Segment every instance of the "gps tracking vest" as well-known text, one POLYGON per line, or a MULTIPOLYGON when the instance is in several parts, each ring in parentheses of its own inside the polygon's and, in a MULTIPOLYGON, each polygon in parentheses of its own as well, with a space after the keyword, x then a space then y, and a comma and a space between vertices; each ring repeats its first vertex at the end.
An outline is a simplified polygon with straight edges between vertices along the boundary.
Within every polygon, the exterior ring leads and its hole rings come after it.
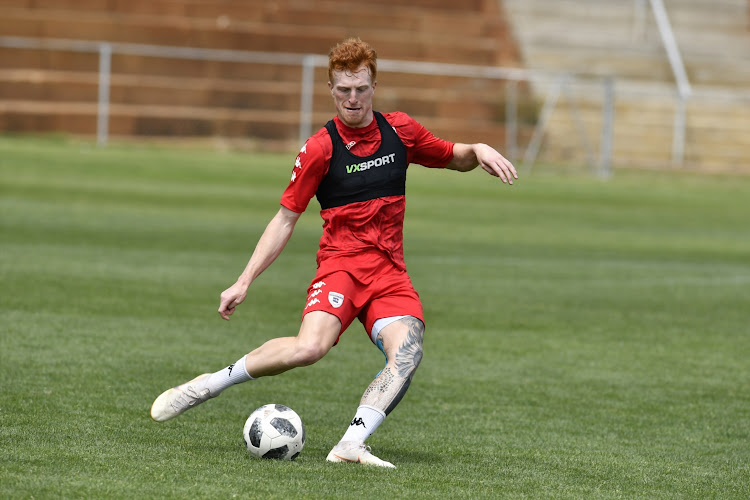
POLYGON ((316 195, 322 209, 326 209, 388 196, 404 195, 407 165, 406 148, 392 127, 379 112, 373 112, 380 131, 381 141, 379 149, 372 155, 365 157, 356 156, 346 149, 333 121, 329 121, 325 126, 332 141, 333 150, 329 170, 319 185, 316 195))

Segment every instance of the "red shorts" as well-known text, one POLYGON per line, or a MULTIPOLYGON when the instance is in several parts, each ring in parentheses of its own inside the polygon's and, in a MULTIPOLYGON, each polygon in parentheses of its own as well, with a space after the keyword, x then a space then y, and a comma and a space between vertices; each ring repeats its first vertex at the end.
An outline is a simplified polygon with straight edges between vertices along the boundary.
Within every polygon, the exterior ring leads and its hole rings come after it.
MULTIPOLYGON (((376 320, 392 316, 409 315, 417 318, 424 323, 422 305, 418 294, 414 288, 406 271, 396 268, 389 259, 380 256, 373 259, 369 258, 364 268, 347 265, 347 270, 331 270, 330 266, 321 266, 308 289, 308 297, 302 316, 313 311, 325 311, 338 317, 342 324, 339 337, 357 317, 369 335, 376 320)), ((352 259, 347 259, 347 264, 353 264, 352 259)))

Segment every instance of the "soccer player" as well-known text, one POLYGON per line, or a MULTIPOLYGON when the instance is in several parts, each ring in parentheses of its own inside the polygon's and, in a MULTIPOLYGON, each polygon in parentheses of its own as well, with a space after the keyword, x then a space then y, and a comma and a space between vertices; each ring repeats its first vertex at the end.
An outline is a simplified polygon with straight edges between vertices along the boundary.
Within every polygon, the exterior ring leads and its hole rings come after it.
POLYGON ((406 169, 411 163, 466 172, 480 165, 486 172, 511 185, 518 175, 512 164, 493 148, 484 144, 461 144, 439 139, 404 112, 379 114, 371 108, 377 84, 377 53, 363 41, 353 37, 336 45, 329 54, 328 86, 338 114, 306 142, 295 160, 291 180, 283 194, 280 209, 267 226, 238 281, 221 294, 218 314, 227 321, 246 297, 249 286, 277 258, 292 235, 295 224, 313 196, 318 198, 324 223, 317 259, 317 272, 310 285, 298 336, 273 338, 222 370, 205 374, 164 392, 154 401, 150 414, 155 421, 166 421, 219 394, 232 385, 319 362, 356 318, 362 323, 372 342, 385 354, 387 364, 366 389, 348 429, 326 458, 330 462, 348 462, 387 467, 394 465, 375 456, 364 443, 402 399, 422 358, 422 346, 425 329, 422 305, 406 271, 403 253, 406 169))

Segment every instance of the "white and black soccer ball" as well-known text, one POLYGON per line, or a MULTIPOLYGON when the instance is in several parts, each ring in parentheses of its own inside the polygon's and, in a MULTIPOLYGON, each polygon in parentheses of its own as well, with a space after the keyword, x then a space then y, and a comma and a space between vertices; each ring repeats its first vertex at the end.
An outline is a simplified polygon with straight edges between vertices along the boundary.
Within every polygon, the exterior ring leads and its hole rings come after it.
POLYGON ((297 413, 289 407, 279 404, 267 404, 255 410, 248 418, 243 429, 243 437, 249 453, 253 456, 266 459, 293 460, 299 455, 305 443, 305 430, 301 419, 297 413))

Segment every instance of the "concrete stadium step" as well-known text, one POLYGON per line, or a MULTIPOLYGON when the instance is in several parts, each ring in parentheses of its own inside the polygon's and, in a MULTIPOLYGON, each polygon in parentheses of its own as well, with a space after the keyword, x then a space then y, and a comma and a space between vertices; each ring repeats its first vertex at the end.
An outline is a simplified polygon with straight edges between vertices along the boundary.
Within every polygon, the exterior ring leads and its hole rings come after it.
MULTIPOLYGON (((0 33, 6 35, 261 51, 326 54, 332 45, 346 36, 357 35, 375 45, 380 58, 481 65, 517 64, 518 51, 495 0, 416 0, 407 4, 394 0, 376 0, 355 6, 342 0, 303 1, 299 0, 226 2, 203 0, 0 0, 0 33)), ((187 137, 222 137, 234 141, 251 135, 275 143, 298 142, 301 67, 227 63, 125 55, 113 53, 110 89, 110 134, 116 137, 178 134, 187 137)), ((0 48, 0 130, 63 130, 90 135, 95 132, 98 55, 69 52, 0 48)), ((409 113, 437 134, 456 141, 480 140, 499 145, 504 139, 504 83, 453 77, 436 77, 381 71, 374 107, 385 112, 398 109, 409 113)), ((326 85, 326 68, 315 69, 313 127, 320 126, 335 114, 326 85)), ((519 95, 529 97, 529 86, 519 85, 519 95)))
MULTIPOLYGON (((146 105, 165 105, 207 107, 232 107, 238 109, 265 109, 298 110, 300 101, 300 83, 222 80, 206 78, 182 78, 116 74, 110 78, 110 101, 116 103, 146 105)), ((94 73, 30 70, 0 70, 0 82, 4 98, 23 100, 42 100, 66 102, 86 101, 96 102, 98 98, 98 75, 94 73)))
MULTIPOLYGON (((94 0, 0 0, 0 6, 5 7, 50 9, 54 8, 71 11, 103 11, 127 13, 143 13, 163 15, 181 15, 193 17, 216 15, 220 13, 230 13, 245 16, 257 15, 258 11, 275 12, 291 8, 310 8, 311 2, 303 0, 283 2, 270 2, 263 0, 244 0, 240 2, 234 2, 210 0, 109 0, 105 2, 94 0)), ((452 0, 411 0, 409 7, 420 11, 429 10, 444 11, 448 13, 483 12, 489 7, 494 9, 495 3, 491 0, 465 0, 459 3, 452 0)), ((314 3, 313 7, 319 10, 346 10, 345 6, 351 8, 351 4, 342 0, 322 0, 314 3)), ((368 4, 370 8, 381 10, 386 9, 405 9, 404 3, 399 0, 371 0, 368 4)))
POLYGON ((111 20, 114 13, 120 20, 125 18, 133 20, 158 17, 164 21, 177 20, 188 23, 192 20, 202 20, 224 28, 243 23, 260 22, 268 24, 282 24, 333 27, 347 26, 351 31, 362 29, 433 33, 451 36, 484 36, 489 35, 482 28, 492 24, 492 20, 485 15, 489 5, 493 11, 498 7, 492 2, 477 1, 458 3, 449 1, 442 7, 433 0, 429 0, 425 6, 385 0, 357 6, 357 15, 351 15, 352 8, 350 2, 332 0, 315 2, 303 1, 271 2, 256 0, 234 2, 158 0, 148 1, 142 0, 99 2, 90 2, 75 0, 37 1, 25 0, 0 0, 0 7, 31 10, 38 12, 45 11, 50 15, 74 13, 80 16, 106 15, 111 20))
POLYGON ((582 50, 562 46, 552 47, 544 47, 536 46, 526 49, 527 65, 530 69, 564 72, 571 72, 586 76, 617 76, 632 79, 652 79, 660 81, 672 81, 673 73, 666 56, 638 51, 620 51, 617 57, 607 57, 608 50, 587 48, 582 50))
MULTIPOLYGON (((187 106, 211 108, 216 107, 230 107, 238 109, 299 111, 302 85, 298 82, 262 81, 247 81, 231 79, 120 74, 112 74, 110 84, 110 102, 121 104, 187 106)), ((468 93, 461 90, 401 88, 390 86, 377 93, 376 103, 377 109, 402 110, 407 113, 475 121, 503 121, 503 97, 500 89, 478 90, 468 93)), ((5 99, 71 102, 96 102, 98 98, 98 74, 90 72, 15 69, 0 69, 0 88, 5 99)), ((315 111, 335 111, 327 87, 322 84, 314 88, 313 103, 315 111)))
MULTIPOLYGON (((532 46, 558 46, 578 50, 594 49, 616 51, 650 53, 664 55, 665 51, 661 40, 655 28, 647 31, 642 38, 635 38, 631 28, 621 22, 591 24, 587 22, 579 24, 561 24, 557 19, 535 22, 535 30, 523 35, 524 41, 532 46)), ((747 50, 750 45, 750 34, 745 26, 741 24, 734 33, 726 29, 708 30, 704 28, 698 31, 687 31, 682 30, 677 32, 677 42, 683 54, 688 58, 720 54, 727 58, 732 57, 748 58, 747 50)))
MULTIPOLYGON (((527 61, 533 67, 545 67, 563 70, 614 74, 628 78, 645 78, 651 68, 656 68, 650 78, 671 81, 673 77, 650 8, 646 10, 643 36, 635 36, 634 2, 624 2, 585 0, 563 0, 555 2, 539 0, 506 0, 505 4, 510 12, 527 61)), ((665 3, 689 76, 694 83, 716 84, 722 82, 735 86, 746 85, 750 71, 750 31, 748 27, 748 1, 722 0, 711 2, 673 0, 665 3)))
MULTIPOLYGON (((750 128, 750 91, 734 91, 725 87, 695 86, 693 95, 687 100, 686 111, 689 124, 694 126, 719 129, 750 128)), ((677 100, 674 90, 662 85, 648 85, 643 82, 621 82, 616 85, 615 92, 614 112, 618 121, 627 123, 636 121, 668 125, 673 123, 677 100)), ((571 88, 571 95, 562 94, 556 107, 556 115, 568 113, 568 107, 571 100, 584 120, 595 121, 600 119, 602 112, 602 94, 578 88, 571 88)))
MULTIPOLYGON (((531 68, 575 72, 587 75, 611 75, 617 77, 613 161, 622 165, 671 165, 676 99, 674 76, 649 6, 644 12, 642 32, 637 32, 635 3, 615 0, 503 0, 519 39, 526 64, 531 68)), ((748 27, 750 3, 746 0, 665 0, 668 14, 695 94, 687 102, 684 158, 686 165, 750 169, 750 142, 746 138, 746 131, 750 129, 750 98, 741 97, 750 90, 750 31, 748 27)), ((582 152, 569 144, 571 133, 577 126, 562 109, 566 104, 562 95, 550 123, 541 157, 580 158, 582 152)), ((596 89, 588 95, 578 91, 579 119, 583 122, 593 144, 598 144, 601 122, 601 91, 596 89)), ((540 96, 545 96, 553 86, 534 84, 540 96)))
POLYGON ((306 48, 309 52, 329 47, 331 34, 311 29, 296 33, 295 37, 284 36, 283 29, 277 26, 272 30, 267 27, 259 26, 257 30, 249 31, 219 29, 214 22, 197 19, 184 22, 180 19, 160 19, 156 17, 145 17, 136 22, 121 21, 115 22, 104 15, 73 15, 67 12, 55 13, 44 11, 7 9, 0 21, 0 32, 12 36, 59 38, 166 45, 189 46, 208 48, 224 48, 242 50, 264 50, 296 52, 306 48))
MULTIPOLYGON (((750 92, 729 91, 724 87, 696 86, 692 97, 687 101, 684 161, 688 168, 699 166, 712 170, 747 172, 750 165, 750 142, 745 138, 750 127, 750 92)), ((624 81, 617 84, 615 98, 615 127, 613 133, 613 161, 616 165, 635 166, 671 165, 676 101, 673 90, 662 84, 624 81)), ((571 99, 575 103, 577 118, 582 124, 595 156, 598 154, 602 122, 601 95, 575 86, 571 97, 562 94, 552 115, 539 157, 541 161, 557 158, 579 163, 586 162, 586 153, 578 131, 580 124, 576 122, 568 107, 571 99)))
MULTIPOLYGON (((634 2, 602 2, 594 0, 584 0, 551 2, 536 0, 504 0, 509 10, 513 13, 518 38, 527 44, 540 40, 551 39, 564 43, 576 40, 581 44, 625 46, 640 45, 646 43, 661 44, 653 14, 648 6, 644 12, 642 32, 637 31, 634 2)), ((678 42, 683 51, 688 53, 695 49, 714 50, 731 50, 733 46, 705 43, 706 37, 719 37, 741 43, 748 40, 748 2, 735 2, 728 8, 720 2, 684 2, 679 0, 674 2, 667 2, 667 13, 678 42)))
MULTIPOLYGON (((678 168, 694 169, 698 168, 703 171, 718 171, 740 173, 748 173, 747 158, 745 153, 736 149, 722 147, 721 143, 703 144, 687 143, 684 158, 684 165, 678 168)), ((613 154, 613 164, 618 167, 663 168, 672 164, 671 138, 665 137, 663 141, 655 141, 647 147, 615 147, 613 154)), ((538 162, 542 163, 546 161, 554 163, 565 161, 575 164, 586 164, 587 159, 581 147, 558 138, 557 144, 551 140, 545 142, 539 154, 538 162)), ((595 161, 598 161, 598 149, 595 153, 595 161)))
MULTIPOLYGON (((113 83, 134 81, 151 82, 164 88, 171 83, 177 93, 181 87, 188 89, 202 88, 224 90, 268 90, 271 94, 283 91, 298 94, 301 88, 301 68, 294 66, 278 66, 263 64, 242 64, 132 56, 114 54, 112 61, 113 83)), ((430 86, 425 87, 425 75, 380 71, 378 79, 380 83, 375 100, 397 102, 443 98, 447 104, 477 101, 491 107, 504 103, 505 81, 478 80, 464 77, 429 77, 430 86)), ((57 76, 69 73, 88 73, 87 81, 93 85, 97 82, 98 55, 38 50, 0 49, 0 71, 14 71, 18 75, 30 70, 29 80, 54 81, 57 76)), ((315 100, 331 101, 326 84, 328 71, 324 68, 317 68, 315 74, 315 100)), ((530 95, 529 86, 521 85, 518 92, 522 98, 530 95)))
MULTIPOLYGON (((206 108, 167 106, 110 104, 110 133, 114 135, 153 136, 183 135, 190 136, 251 136, 263 139, 286 138, 296 140, 299 127, 299 112, 240 110, 228 108, 206 108)), ((74 102, 69 103, 29 101, 2 101, 0 103, 0 126, 6 130, 22 131, 35 130, 46 131, 65 130, 74 134, 93 134, 96 130, 97 104, 74 102)))
MULTIPOLYGON (((652 79, 662 81, 674 81, 673 72, 663 48, 650 49, 636 48, 619 48, 616 57, 607 57, 612 53, 613 47, 570 46, 564 43, 553 44, 547 45, 536 45, 525 50, 531 68, 574 72, 582 74, 605 76, 614 75, 631 79, 652 79)), ((683 59, 689 80, 695 83, 707 85, 722 84, 745 88, 750 80, 750 59, 746 62, 732 56, 733 50, 719 56, 706 53, 686 55, 683 59)), ((750 54, 750 43, 747 51, 742 54, 750 54)), ((743 49, 739 48, 734 50, 742 53, 743 49)))
MULTIPOLYGON (((112 104, 110 108, 109 132, 113 136, 150 137, 223 137, 231 139, 253 138, 285 143, 288 149, 298 147, 299 113, 290 112, 166 106, 144 106, 112 104)), ((97 107, 95 103, 68 102, 11 101, 0 100, 0 130, 12 130, 16 132, 50 132, 62 130, 74 134, 92 136, 96 131, 97 107)), ((501 147, 505 138, 505 129, 503 125, 481 124, 468 128, 463 121, 415 115, 416 119, 429 128, 435 135, 459 142, 482 141, 501 147)), ((313 115, 314 131, 320 127, 334 115, 330 112, 318 112, 313 115)), ((530 131, 523 131, 523 137, 528 137, 530 131)))
MULTIPOLYGON (((744 109, 726 107, 718 108, 713 104, 689 102, 686 111, 686 125, 689 133, 698 135, 703 139, 729 137, 733 137, 738 144, 745 143, 746 130, 750 130, 750 114, 744 109)), ((642 135, 646 127, 650 130, 658 129, 663 130, 671 136, 673 132, 675 113, 675 107, 651 108, 639 103, 618 103, 615 109, 615 132, 633 130, 634 135, 642 135)), ((602 113, 600 108, 590 109, 578 108, 577 117, 594 138, 599 133, 602 122, 602 113)), ((573 118, 565 105, 561 104, 549 120, 551 128, 561 127, 574 125, 573 118)))
MULTIPOLYGON (((350 28, 325 26, 254 22, 238 23, 222 28, 212 19, 159 18, 155 16, 120 16, 114 24, 111 17, 104 14, 75 15, 65 11, 48 11, 17 9, 6 9, 0 21, 0 32, 13 36, 69 38, 166 45, 193 46, 207 48, 227 48, 240 50, 272 51, 326 54, 335 42, 350 35, 350 28)), ((449 33, 433 34, 420 30, 414 31, 404 30, 390 32, 372 28, 362 28, 361 36, 377 46, 381 56, 391 53, 402 59, 426 60, 449 62, 458 61, 475 64, 494 64, 499 46, 498 37, 477 37, 455 36, 449 33)))
MULTIPOLYGON (((631 24, 636 18, 637 8, 635 1, 609 0, 503 0, 504 7, 512 12, 517 21, 556 19, 563 24, 583 20, 595 22, 604 22, 616 20, 631 24)), ((704 27, 736 25, 746 23, 747 7, 746 0, 714 0, 708 3, 704 0, 664 0, 665 5, 670 22, 675 26, 691 23, 695 23, 704 27)), ((647 4, 644 13, 647 22, 653 22, 653 15, 647 4)))
MULTIPOLYGON (((301 67, 295 66, 254 63, 238 63, 192 59, 181 59, 120 54, 116 52, 112 56, 112 71, 119 74, 166 76, 190 78, 195 77, 223 78, 247 81, 257 80, 301 82, 301 67)), ((98 54, 66 51, 50 51, 43 49, 13 49, 0 47, 0 69, 36 69, 40 70, 98 72, 98 54)), ((326 78, 324 69, 317 73, 322 78, 326 78)))
MULTIPOLYGON (((285 132, 284 138, 293 139, 298 130, 300 91, 299 83, 243 81, 202 78, 169 77, 113 74, 110 83, 110 106, 113 128, 120 133, 143 134, 141 129, 127 128, 135 115, 139 124, 170 118, 182 124, 171 128, 166 125, 145 127, 149 130, 189 131, 193 129, 231 131, 220 126, 209 128, 193 120, 192 128, 184 121, 193 116, 223 120, 228 114, 236 121, 252 122, 269 119, 269 114, 278 112, 292 122, 285 132)), ((466 92, 437 89, 425 90, 389 88, 379 93, 375 102, 376 109, 384 112, 399 110, 407 112, 426 125, 431 123, 453 140, 469 140, 468 134, 478 133, 484 139, 496 141, 505 134, 501 124, 504 117, 503 103, 495 93, 466 92)), ((38 115, 45 105, 53 104, 52 110, 75 110, 73 116, 89 115, 87 130, 93 131, 98 89, 98 75, 94 73, 21 69, 0 69, 0 86, 3 97, 24 104, 19 108, 10 107, 5 109, 25 110, 38 115)), ((313 126, 321 125, 333 116, 335 111, 326 87, 321 85, 316 88, 313 101, 314 111, 319 119, 313 126)), ((60 123, 61 118, 54 118, 48 123, 60 123)), ((79 117, 74 124, 83 122, 79 117)))
MULTIPOLYGON (((725 122, 721 124, 718 114, 715 120, 722 126, 715 128, 709 124, 698 124, 688 113, 684 158, 687 165, 705 165, 730 167, 737 171, 747 171, 750 151, 742 131, 741 125, 730 125, 725 122)), ((620 165, 631 166, 647 166, 651 164, 669 165, 672 160, 673 134, 674 130, 669 115, 657 121, 648 119, 627 121, 622 119, 616 124, 613 139, 613 162, 620 165)), ((577 126, 568 117, 559 116, 551 120, 549 131, 545 137, 541 158, 550 158, 556 155, 580 162, 586 161, 585 151, 580 140, 571 143, 571 134, 560 132, 577 126)), ((588 138, 596 155, 599 150, 599 121, 584 119, 588 138)))

